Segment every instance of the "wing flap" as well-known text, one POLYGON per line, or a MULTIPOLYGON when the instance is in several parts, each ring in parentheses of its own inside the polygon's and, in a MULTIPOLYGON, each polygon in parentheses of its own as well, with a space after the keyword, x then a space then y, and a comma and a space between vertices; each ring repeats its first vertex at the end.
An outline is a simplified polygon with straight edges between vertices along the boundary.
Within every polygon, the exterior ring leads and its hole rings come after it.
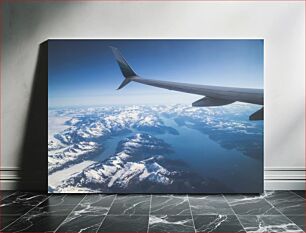
POLYGON ((257 111, 251 115, 249 116, 249 120, 254 121, 259 120, 263 120, 264 116, 264 108, 261 108, 261 109, 257 111))
POLYGON ((208 97, 204 97, 199 100, 192 103, 192 106, 197 107, 203 107, 220 106, 226 105, 236 102, 232 100, 231 100, 216 98, 208 97))

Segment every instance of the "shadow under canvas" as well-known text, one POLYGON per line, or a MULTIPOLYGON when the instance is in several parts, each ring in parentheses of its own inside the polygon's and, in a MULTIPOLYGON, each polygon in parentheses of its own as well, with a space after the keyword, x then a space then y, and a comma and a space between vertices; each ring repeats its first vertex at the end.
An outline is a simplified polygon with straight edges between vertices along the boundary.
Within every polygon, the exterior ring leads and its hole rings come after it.
POLYGON ((19 174, 20 180, 17 187, 18 190, 47 191, 47 162, 48 144, 47 140, 48 134, 48 110, 47 112, 48 101, 48 42, 46 41, 39 45, 39 50, 34 77, 26 122, 24 138, 23 139, 23 144, 21 154, 20 169, 19 174))

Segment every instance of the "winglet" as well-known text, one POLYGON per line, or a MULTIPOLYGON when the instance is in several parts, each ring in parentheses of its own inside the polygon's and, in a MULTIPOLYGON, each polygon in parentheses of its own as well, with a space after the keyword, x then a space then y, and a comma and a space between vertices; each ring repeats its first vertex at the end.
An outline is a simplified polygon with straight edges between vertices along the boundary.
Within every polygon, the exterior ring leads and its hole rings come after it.
POLYGON ((129 78, 137 76, 137 75, 129 65, 120 52, 117 48, 110 46, 118 64, 122 73, 125 78, 129 78))

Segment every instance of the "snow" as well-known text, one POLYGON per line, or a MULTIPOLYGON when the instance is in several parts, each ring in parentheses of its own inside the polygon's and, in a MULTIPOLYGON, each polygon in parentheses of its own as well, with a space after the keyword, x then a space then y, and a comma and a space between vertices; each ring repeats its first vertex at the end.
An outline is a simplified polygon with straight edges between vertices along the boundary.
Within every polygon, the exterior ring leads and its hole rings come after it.
POLYGON ((71 186, 80 185, 83 187, 90 186, 93 184, 103 184, 110 189, 114 187, 123 189, 129 186, 131 182, 134 183, 138 183, 148 181, 165 185, 172 183, 174 181, 170 178, 175 172, 168 171, 168 170, 159 164, 158 164, 157 160, 163 158, 158 155, 139 160, 137 156, 137 149, 135 149, 134 144, 137 144, 137 148, 144 144, 150 148, 155 148, 150 145, 156 143, 156 139, 147 135, 138 134, 126 140, 128 142, 123 142, 122 150, 118 152, 105 161, 96 163, 89 166, 81 172, 72 175, 70 179, 67 180, 57 187, 57 191, 61 192, 71 186), (74 182, 80 179, 80 182, 76 183, 74 182), (134 143, 129 143, 130 141, 134 141, 134 143))
POLYGON ((83 162, 78 164, 54 173, 48 176, 48 184, 53 187, 53 189, 61 184, 67 177, 71 177, 74 174, 78 173, 79 171, 84 169, 95 162, 91 161, 85 161, 83 162))
POLYGON ((139 133, 134 133, 136 128, 140 126, 146 128, 161 129, 165 126, 160 117, 164 114, 171 114, 171 117, 183 117, 188 120, 183 123, 191 127, 196 124, 200 124, 216 131, 231 132, 247 134, 253 134, 260 133, 253 130, 257 128, 252 122, 225 118, 223 116, 227 114, 233 116, 237 115, 237 109, 243 108, 248 109, 252 112, 254 108, 248 105, 238 104, 233 104, 228 106, 209 108, 195 108, 187 105, 157 106, 131 106, 109 107, 73 108, 49 110, 48 143, 48 163, 49 179, 50 189, 63 192, 69 190, 76 190, 73 184, 78 186, 77 190, 87 190, 91 188, 86 188, 87 183, 106 184, 108 188, 117 187, 128 187, 131 183, 144 182, 148 181, 164 185, 172 183, 176 171, 172 171, 160 165, 158 159, 161 154, 145 155, 140 159, 135 159, 135 151, 143 149, 147 151, 160 149, 159 143, 155 143, 152 136, 139 133), (122 148, 114 154, 109 155, 109 158, 104 161, 93 161, 93 157, 98 155, 103 148, 105 139, 119 135, 126 130, 130 130, 135 135, 122 143, 122 148), (76 178, 81 178, 76 185, 76 178))

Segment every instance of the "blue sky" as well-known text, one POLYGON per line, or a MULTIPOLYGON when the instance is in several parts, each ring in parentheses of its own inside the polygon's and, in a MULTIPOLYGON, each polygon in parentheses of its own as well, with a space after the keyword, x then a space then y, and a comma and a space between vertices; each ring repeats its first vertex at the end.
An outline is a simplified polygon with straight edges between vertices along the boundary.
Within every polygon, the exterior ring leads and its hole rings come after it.
POLYGON ((123 78, 116 62, 108 46, 117 47, 137 74, 145 78, 210 85, 258 88, 263 88, 263 40, 50 40, 48 58, 48 87, 49 107, 61 106, 84 105, 129 104, 162 104, 191 103, 202 97, 200 96, 170 91, 147 86, 137 83, 131 83, 121 90, 116 90, 123 78))

